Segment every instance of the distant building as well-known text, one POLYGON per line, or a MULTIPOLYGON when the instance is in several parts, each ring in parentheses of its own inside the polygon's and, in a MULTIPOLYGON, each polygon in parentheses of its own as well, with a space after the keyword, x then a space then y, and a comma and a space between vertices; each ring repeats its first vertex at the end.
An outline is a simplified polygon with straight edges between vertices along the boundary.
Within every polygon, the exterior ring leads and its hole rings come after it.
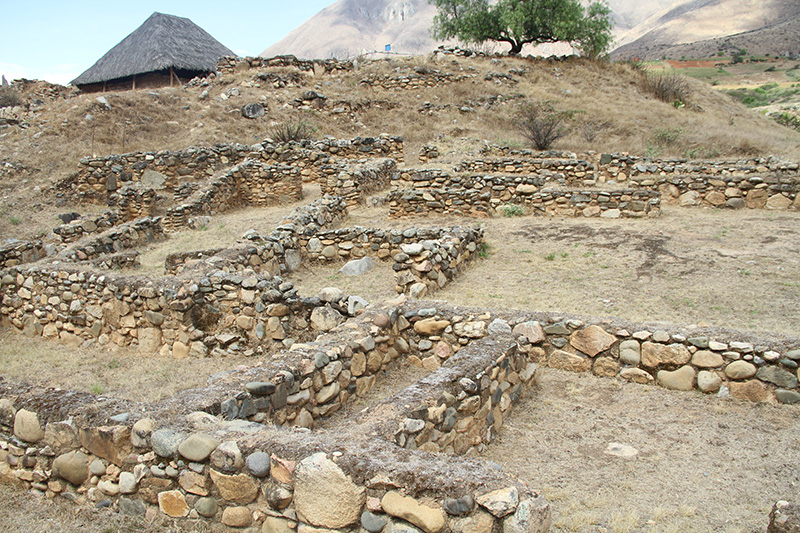
POLYGON ((217 61, 220 57, 236 55, 189 19, 155 12, 143 24, 105 54, 91 67, 70 83, 84 91, 126 90, 145 87, 149 88, 178 85, 194 77, 216 71, 217 61))

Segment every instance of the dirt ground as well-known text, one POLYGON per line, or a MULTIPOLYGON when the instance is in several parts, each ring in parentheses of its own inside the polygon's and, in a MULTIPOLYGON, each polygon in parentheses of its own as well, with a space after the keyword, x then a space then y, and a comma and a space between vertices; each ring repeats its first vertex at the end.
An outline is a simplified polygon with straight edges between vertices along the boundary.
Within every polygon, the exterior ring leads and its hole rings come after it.
MULTIPOLYGON (((719 326, 761 333, 774 332, 796 335, 800 317, 800 214, 792 211, 745 210, 741 211, 666 206, 658 219, 616 219, 531 217, 472 219, 441 217, 396 220, 387 218, 385 209, 378 208, 353 210, 348 225, 403 228, 442 225, 484 225, 489 256, 470 264, 454 282, 430 297, 459 305, 539 311, 550 311, 589 316, 615 316, 637 322, 719 326)), ((293 280, 308 295, 330 284, 372 300, 395 295, 391 266, 385 262, 365 276, 350 277, 337 273, 341 265, 317 266, 299 271, 293 280)))
POLYGON ((552 504, 554 532, 708 532, 745 533, 766 531, 769 511, 777 499, 796 499, 800 485, 800 439, 800 410, 794 406, 762 405, 694 393, 685 393, 551 369, 544 369, 536 376, 540 387, 523 398, 506 421, 497 440, 488 447, 484 457, 503 466, 503 470, 540 489, 552 504), (639 454, 626 459, 605 453, 611 443, 632 446, 639 454))

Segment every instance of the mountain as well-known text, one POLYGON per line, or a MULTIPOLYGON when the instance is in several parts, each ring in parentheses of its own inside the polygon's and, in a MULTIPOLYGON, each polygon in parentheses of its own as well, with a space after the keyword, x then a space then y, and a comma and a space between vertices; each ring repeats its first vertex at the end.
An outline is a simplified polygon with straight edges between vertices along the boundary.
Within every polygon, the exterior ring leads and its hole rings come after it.
MULTIPOLYGON (((607 0, 612 12, 616 50, 613 55, 621 58, 675 55, 668 47, 755 32, 741 42, 753 43, 743 48, 775 53, 790 51, 788 47, 800 48, 796 32, 800 3, 794 0, 607 0)), ((374 51, 383 51, 387 43, 396 53, 417 54, 430 52, 442 43, 431 39, 430 28, 437 9, 425 0, 340 0, 312 17, 261 54, 266 57, 287 54, 305 58, 346 58, 374 51)), ((523 53, 568 53, 569 48, 551 46, 527 50, 523 53)), ((696 48, 700 50, 710 49, 725 44, 716 42, 696 48)), ((505 50, 507 46, 486 47, 486 50, 505 50)))

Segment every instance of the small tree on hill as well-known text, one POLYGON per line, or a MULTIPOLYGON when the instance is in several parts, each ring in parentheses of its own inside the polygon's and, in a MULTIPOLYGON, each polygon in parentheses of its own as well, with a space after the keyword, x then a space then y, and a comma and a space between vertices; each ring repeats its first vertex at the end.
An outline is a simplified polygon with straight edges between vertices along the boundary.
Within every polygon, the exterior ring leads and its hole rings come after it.
POLYGON ((458 38, 466 42, 481 43, 488 41, 506 42, 511 45, 510 54, 519 54, 525 44, 568 42, 578 47, 585 55, 595 58, 605 54, 611 43, 610 9, 603 3, 595 2, 586 9, 579 0, 498 0, 493 6, 486 0, 428 0, 438 8, 433 27, 433 36, 438 39, 458 38))

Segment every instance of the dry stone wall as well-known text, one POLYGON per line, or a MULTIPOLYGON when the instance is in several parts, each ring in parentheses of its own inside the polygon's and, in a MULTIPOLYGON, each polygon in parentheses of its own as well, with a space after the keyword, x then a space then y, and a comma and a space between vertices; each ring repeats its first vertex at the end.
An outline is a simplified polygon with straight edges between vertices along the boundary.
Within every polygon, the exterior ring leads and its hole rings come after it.
POLYGON ((395 159, 381 159, 379 160, 362 160, 358 164, 344 163, 332 166, 323 166, 320 170, 321 177, 319 183, 323 193, 344 198, 350 207, 363 203, 369 193, 383 190, 388 186, 396 172, 397 165, 395 159))
POLYGON ((355 70, 355 66, 352 61, 340 60, 334 58, 325 60, 301 60, 292 55, 283 55, 269 58, 257 57, 237 57, 227 56, 219 59, 217 65, 217 71, 222 74, 230 74, 252 70, 280 69, 293 68, 302 72, 315 73, 348 72, 355 70))
MULTIPOLYGON (((107 211, 101 214, 81 217, 68 224, 62 224, 52 230, 60 239, 62 243, 69 244, 79 240, 85 236, 96 233, 103 232, 119 223, 119 215, 113 211, 107 211)), ((131 217, 124 214, 121 216, 125 219, 139 218, 146 215, 142 215, 131 217)))
POLYGON ((347 432, 302 432, 260 423, 284 418, 284 413, 299 413, 284 423, 297 426, 313 423, 313 412, 331 412, 332 406, 365 393, 374 382, 376 372, 396 353, 399 358, 417 336, 417 325, 436 309, 409 310, 393 306, 368 310, 350 327, 292 351, 284 361, 264 368, 254 367, 206 388, 182 393, 178 398, 147 406, 131 402, 107 401, 99 414, 92 396, 53 390, 18 390, 0 384, 0 481, 80 503, 104 503, 123 513, 143 516, 151 509, 177 519, 219 522, 231 527, 258 526, 267 531, 312 528, 344 531, 359 525, 368 530, 414 526, 427 533, 500 529, 532 533, 550 530, 549 503, 529 487, 482 462, 422 453, 424 449, 467 453, 493 439, 514 402, 532 382, 536 364, 517 351, 509 335, 479 341, 453 355, 421 383, 392 396, 348 422, 347 432))
POLYGON ((379 87, 385 90, 416 90, 433 87, 439 87, 464 80, 473 78, 475 75, 455 75, 421 67, 416 67, 414 71, 405 75, 370 75, 362 79, 359 83, 361 85, 373 88, 379 87))
POLYGON ((161 217, 146 217, 117 226, 98 234, 94 237, 77 242, 58 253, 60 259, 71 262, 91 261, 101 259, 104 255, 117 253, 136 248, 149 243, 166 238, 164 234, 161 217))
POLYGON ((261 160, 264 164, 291 166, 297 168, 305 181, 318 179, 318 166, 332 162, 331 157, 342 158, 390 157, 403 161, 403 140, 399 137, 381 135, 376 137, 358 137, 348 140, 326 139, 314 141, 309 140, 298 143, 274 144, 267 141, 251 146, 238 144, 218 145, 211 147, 192 147, 178 151, 142 152, 82 159, 77 173, 57 185, 58 193, 72 195, 81 201, 106 202, 109 196, 129 182, 137 183, 149 189, 163 189, 170 192, 180 191, 186 184, 209 178, 218 170, 236 165, 247 159, 261 160))
POLYGON ((42 240, 30 241, 18 241, 14 240, 0 247, 0 269, 11 267, 38 260, 46 256, 45 246, 42 240))
POLYGON ((453 168, 454 172, 462 173, 529 174, 541 174, 551 179, 556 179, 562 181, 568 186, 592 186, 598 183, 593 164, 588 161, 577 159, 523 158, 492 159, 484 158, 482 159, 464 160, 453 168))

